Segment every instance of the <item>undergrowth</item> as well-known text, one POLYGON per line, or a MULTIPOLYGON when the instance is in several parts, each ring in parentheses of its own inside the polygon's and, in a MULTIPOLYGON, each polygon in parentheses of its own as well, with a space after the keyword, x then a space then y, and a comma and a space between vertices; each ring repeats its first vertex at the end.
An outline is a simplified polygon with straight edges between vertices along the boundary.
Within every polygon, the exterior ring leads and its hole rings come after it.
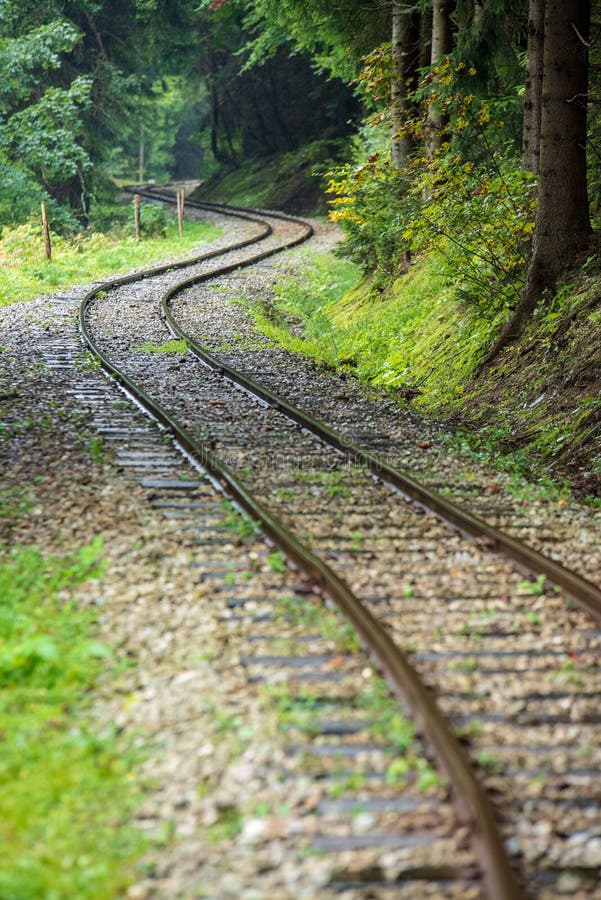
POLYGON ((96 540, 67 558, 44 557, 33 547, 0 548, 0 839, 0 897, 12 900, 87 898, 101 900, 115 897, 129 884, 133 861, 142 849, 141 839, 127 823, 137 798, 132 773, 134 762, 131 752, 110 733, 98 734, 87 714, 92 690, 103 672, 116 666, 111 649, 97 639, 93 610, 79 606, 72 593, 89 589, 102 572, 100 539, 96 540))
POLYGON ((261 332, 293 352, 303 353, 333 365, 337 359, 338 337, 329 316, 330 307, 355 284, 359 276, 358 267, 348 260, 339 259, 328 253, 305 254, 302 263, 302 278, 297 275, 283 274, 276 282, 273 301, 256 303, 251 310, 256 324, 261 332))
POLYGON ((128 232, 128 226, 111 218, 107 219, 108 232, 89 231, 70 236, 52 234, 52 260, 45 260, 44 242, 40 226, 32 221, 11 229, 4 229, 0 238, 0 306, 64 289, 76 284, 82 284, 153 262, 165 257, 188 253, 198 245, 213 239, 221 232, 210 224, 192 221, 185 222, 184 237, 179 238, 176 220, 157 217, 150 209, 147 213, 147 235, 139 244, 128 232))
POLYGON ((423 393, 424 405, 435 408, 460 396, 466 379, 485 350, 490 331, 490 319, 473 307, 466 308, 453 292, 443 255, 432 253, 413 266, 408 274, 396 280, 388 294, 382 292, 368 279, 360 280, 357 266, 330 254, 318 254, 307 258, 301 276, 284 276, 277 282, 273 302, 253 307, 254 318, 261 331, 296 352, 302 352, 335 366, 346 366, 371 383, 389 390, 419 389, 423 393), (442 370, 445 378, 438 377, 442 370))

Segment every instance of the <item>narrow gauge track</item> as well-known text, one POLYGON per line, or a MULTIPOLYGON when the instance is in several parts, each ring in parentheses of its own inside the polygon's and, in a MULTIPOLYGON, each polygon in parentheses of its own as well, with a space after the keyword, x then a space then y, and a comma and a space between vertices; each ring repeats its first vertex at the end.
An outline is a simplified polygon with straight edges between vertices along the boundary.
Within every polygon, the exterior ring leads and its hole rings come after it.
MULTIPOLYGON (((278 842, 285 857, 297 854, 297 870, 304 871, 298 859, 306 849, 319 853, 329 865, 311 889, 315 876, 310 857, 306 858, 303 896, 333 897, 342 893, 351 898, 390 896, 412 898, 423 896, 476 898, 482 895, 478 868, 449 801, 446 785, 426 795, 418 788, 419 771, 410 771, 402 794, 386 780, 387 767, 395 761, 397 750, 393 739, 374 718, 371 668, 368 660, 354 648, 349 654, 335 639, 308 630, 297 610, 315 610, 315 601, 307 599, 308 584, 300 584, 295 574, 269 570, 270 547, 258 534, 237 542, 216 486, 192 468, 168 433, 154 425, 133 403, 124 403, 117 386, 88 367, 78 339, 63 336, 46 339, 41 349, 45 367, 71 381, 67 391, 88 423, 115 452, 114 463, 146 489, 150 504, 177 530, 181 544, 188 549, 190 575, 211 598, 211 608, 230 640, 241 641, 248 655, 261 647, 261 665, 249 655, 243 660, 248 683, 268 685, 286 715, 284 727, 292 742, 273 759, 282 800, 302 809, 301 828, 278 842), (352 827, 358 809, 370 827, 352 827), (277 689, 286 684, 286 697, 277 689)), ((207 876, 202 865, 197 897, 215 897, 221 871, 207 876)), ((168 654, 174 641, 169 630, 153 643, 153 653, 168 654)), ((170 599, 179 629, 195 626, 180 611, 177 597, 170 599)), ((249 885, 269 896, 280 896, 281 884, 265 883, 249 885)), ((172 881, 161 878, 158 886, 159 896, 174 896, 172 881)))
MULTIPOLYGON (((499 793, 498 811, 510 845, 529 889, 540 897, 562 893, 566 870, 573 869, 585 888, 596 890, 595 853, 598 849, 595 820, 594 774, 599 720, 593 701, 600 682, 592 656, 599 637, 588 618, 566 607, 560 595, 549 597, 535 615, 511 567, 483 548, 469 544, 434 521, 417 514, 415 505, 400 501, 391 505, 390 493, 367 472, 342 466, 340 455, 318 443, 314 436, 284 428, 278 411, 255 404, 250 415, 248 397, 205 372, 205 383, 199 382, 198 366, 180 361, 176 378, 161 364, 152 374, 132 350, 136 337, 108 336, 100 311, 109 303, 94 303, 88 318, 96 343, 135 378, 192 431, 204 438, 203 463, 220 468, 206 449, 207 441, 217 441, 244 476, 238 498, 256 515, 259 511, 247 487, 270 497, 270 503, 300 534, 309 532, 340 571, 348 575, 375 615, 359 622, 350 592, 319 563, 293 542, 286 548, 298 562, 308 563, 321 585, 345 603, 368 642, 378 617, 406 645, 413 645, 413 662, 436 692, 455 726, 463 728, 473 756, 487 772, 488 785, 499 793), (411 586, 402 584, 404 566, 416 555, 423 571, 411 586), (492 602, 512 624, 512 628, 489 627, 487 613, 492 602), (370 527, 359 543, 350 530, 354 524, 364 529, 366 520, 370 527), (541 620, 544 634, 552 634, 553 650, 541 647, 541 620), (578 671, 562 670, 563 661, 578 658, 578 671), (268 471, 257 459, 258 450, 269 453, 268 471), (481 616, 466 631, 466 618, 475 611, 481 616), (179 381, 179 397, 174 400, 170 382, 179 381), (301 479, 290 463, 303 463, 301 479), (440 633, 433 632, 431 623, 434 616, 440 633), (244 426, 232 431, 232 420, 244 426)), ((518 896, 518 887, 489 873, 490 895, 518 896)), ((128 326, 132 324, 131 297, 108 297, 128 326)), ((379 655, 390 675, 394 666, 395 648, 383 639, 379 655)), ((435 739, 439 755, 453 744, 448 731, 435 739)), ((275 540, 282 542, 282 533, 267 513, 267 526, 275 540)), ((150 315, 144 323, 144 335, 161 327, 150 315)), ((228 272, 241 262, 226 263, 228 272)), ((575 582, 567 572, 572 594, 575 582)), ((140 302, 133 313, 139 320, 140 302)))

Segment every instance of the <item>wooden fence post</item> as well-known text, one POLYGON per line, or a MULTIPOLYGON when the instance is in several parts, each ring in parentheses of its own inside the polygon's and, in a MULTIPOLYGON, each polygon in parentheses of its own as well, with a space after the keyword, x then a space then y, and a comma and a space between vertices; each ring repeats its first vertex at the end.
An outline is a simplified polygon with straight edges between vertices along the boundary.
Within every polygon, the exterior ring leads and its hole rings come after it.
POLYGON ((178 223, 179 236, 182 237, 183 235, 184 206, 185 202, 185 193, 183 189, 177 192, 177 201, 178 223))
POLYGON ((47 260, 51 260, 52 252, 50 235, 46 204, 43 200, 41 204, 42 221, 45 244, 45 252, 47 260))
POLYGON ((134 210, 135 232, 135 238, 138 243, 141 239, 141 232, 140 209, 140 197, 137 193, 134 196, 134 210))

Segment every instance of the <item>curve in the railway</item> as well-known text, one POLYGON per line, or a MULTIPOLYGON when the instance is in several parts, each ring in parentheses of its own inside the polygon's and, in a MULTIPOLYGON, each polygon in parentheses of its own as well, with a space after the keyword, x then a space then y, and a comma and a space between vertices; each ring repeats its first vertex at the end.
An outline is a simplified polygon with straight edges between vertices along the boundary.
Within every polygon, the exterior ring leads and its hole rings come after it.
MULTIPOLYGON (((462 749, 413 668, 384 630, 348 587, 320 558, 298 541, 214 454, 185 431, 167 410, 144 392, 97 347, 87 326, 87 311, 100 292, 176 268, 174 263, 107 282, 88 294, 81 307, 80 320, 82 333, 90 349, 98 355, 103 365, 147 410, 176 436, 179 444, 220 481, 247 512, 260 522, 264 530, 313 581, 341 607, 374 655, 397 693, 402 693, 409 702, 422 729, 429 737, 435 753, 454 785, 462 819, 468 823, 481 858, 490 896, 512 898, 520 896, 488 803, 462 749)), ((163 309, 169 325, 175 334, 186 338, 191 349, 209 366, 271 405, 340 451, 366 465, 374 475, 469 535, 486 541, 488 545, 537 574, 542 573, 565 589, 593 614, 601 618, 601 592, 593 585, 556 563, 465 512, 347 440, 320 421, 304 413, 263 386, 223 363, 180 328, 170 309, 170 301, 178 293, 199 282, 267 258, 310 237, 312 230, 308 223, 269 212, 269 216, 300 225, 299 233, 274 248, 253 253, 242 262, 229 263, 209 273, 183 279, 164 296, 163 309)), ((235 216, 256 223, 257 236, 178 264, 177 269, 215 257, 229 250, 250 247, 271 234, 271 228, 258 211, 244 211, 213 204, 197 204, 201 208, 235 216)), ((170 201, 161 191, 151 190, 144 192, 150 199, 170 201)))

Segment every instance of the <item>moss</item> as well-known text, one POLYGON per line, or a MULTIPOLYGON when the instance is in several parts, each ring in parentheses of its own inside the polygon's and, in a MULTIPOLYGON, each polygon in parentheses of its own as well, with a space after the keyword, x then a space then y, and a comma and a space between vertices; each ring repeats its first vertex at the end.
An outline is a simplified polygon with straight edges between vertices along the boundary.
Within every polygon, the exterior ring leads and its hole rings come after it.
POLYGON ((184 355, 187 351, 187 343, 185 339, 172 339, 159 345, 150 342, 146 342, 136 348, 142 352, 157 354, 171 354, 184 355))

